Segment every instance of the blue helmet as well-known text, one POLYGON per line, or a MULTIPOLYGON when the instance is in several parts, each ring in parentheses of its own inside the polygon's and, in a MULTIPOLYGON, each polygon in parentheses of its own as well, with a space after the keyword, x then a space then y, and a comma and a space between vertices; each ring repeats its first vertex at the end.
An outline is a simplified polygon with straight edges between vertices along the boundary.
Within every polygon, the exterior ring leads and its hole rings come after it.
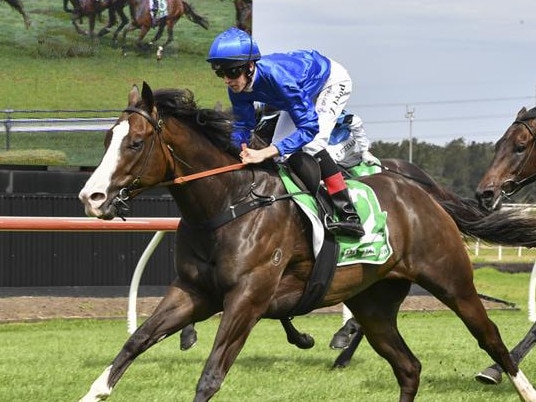
POLYGON ((213 42, 209 51, 207 61, 212 64, 213 69, 228 68, 243 65, 250 61, 255 61, 260 59, 261 55, 257 44, 249 34, 235 27, 231 27, 217 36, 213 42))

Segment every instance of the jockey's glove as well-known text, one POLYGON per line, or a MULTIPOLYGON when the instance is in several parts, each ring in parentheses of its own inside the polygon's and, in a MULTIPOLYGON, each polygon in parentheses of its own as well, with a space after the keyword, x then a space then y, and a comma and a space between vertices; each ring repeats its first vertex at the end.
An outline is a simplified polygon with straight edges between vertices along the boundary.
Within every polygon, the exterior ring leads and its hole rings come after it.
POLYGON ((362 160, 365 164, 370 165, 377 163, 377 159, 368 151, 364 151, 361 156, 362 156, 362 160))

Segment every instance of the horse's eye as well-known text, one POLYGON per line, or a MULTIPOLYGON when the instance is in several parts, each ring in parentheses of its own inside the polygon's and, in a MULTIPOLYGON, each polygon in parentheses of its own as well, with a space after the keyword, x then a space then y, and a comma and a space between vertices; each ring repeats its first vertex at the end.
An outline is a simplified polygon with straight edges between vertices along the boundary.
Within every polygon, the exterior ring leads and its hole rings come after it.
POLYGON ((135 140, 137 141, 133 141, 129 148, 136 151, 140 150, 143 146, 143 140, 135 140))
POLYGON ((518 155, 519 154, 523 153, 526 149, 527 148, 526 144, 522 143, 520 143, 515 145, 515 151, 518 155))

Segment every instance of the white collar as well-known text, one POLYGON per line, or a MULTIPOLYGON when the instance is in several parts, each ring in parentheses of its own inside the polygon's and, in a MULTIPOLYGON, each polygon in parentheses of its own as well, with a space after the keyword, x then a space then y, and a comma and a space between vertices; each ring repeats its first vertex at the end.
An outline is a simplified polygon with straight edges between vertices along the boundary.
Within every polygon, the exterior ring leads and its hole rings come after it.
POLYGON ((253 90, 253 84, 256 78, 257 72, 256 64, 254 64, 254 71, 250 80, 249 84, 244 88, 243 92, 252 92, 253 90))

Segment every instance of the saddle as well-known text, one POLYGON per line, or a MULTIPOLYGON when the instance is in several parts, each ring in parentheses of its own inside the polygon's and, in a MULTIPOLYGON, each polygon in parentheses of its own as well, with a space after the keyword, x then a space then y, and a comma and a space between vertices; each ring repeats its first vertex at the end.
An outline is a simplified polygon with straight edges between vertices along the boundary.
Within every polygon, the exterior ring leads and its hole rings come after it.
POLYGON ((320 304, 332 280, 336 267, 359 263, 373 264, 377 265, 385 263, 392 253, 392 248, 389 242, 389 234, 387 224, 387 213, 382 210, 373 188, 355 178, 378 173, 365 164, 353 167, 348 173, 350 179, 346 182, 354 200, 354 204, 362 220, 366 234, 357 242, 344 237, 334 236, 327 228, 325 216, 332 216, 333 211, 332 202, 325 188, 320 185, 320 169, 315 158, 301 152, 292 155, 284 165, 280 165, 280 174, 289 194, 294 194, 296 203, 310 220, 313 228, 313 246, 316 260, 312 272, 301 300, 291 314, 303 314, 310 311, 320 304), (303 190, 307 190, 311 195, 303 195, 303 190))

